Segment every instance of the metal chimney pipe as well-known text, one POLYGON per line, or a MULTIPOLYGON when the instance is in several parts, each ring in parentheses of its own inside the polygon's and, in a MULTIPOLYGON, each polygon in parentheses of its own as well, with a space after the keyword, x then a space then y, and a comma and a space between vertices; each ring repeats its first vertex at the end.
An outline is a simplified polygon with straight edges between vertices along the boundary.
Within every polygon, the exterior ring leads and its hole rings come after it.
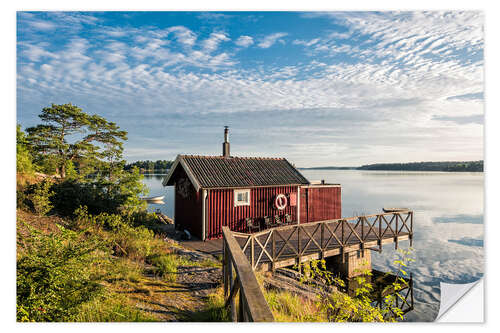
POLYGON ((224 135, 223 150, 222 155, 223 153, 223 157, 230 157, 230 145, 229 141, 228 134, 229 131, 228 126, 224 126, 224 135))

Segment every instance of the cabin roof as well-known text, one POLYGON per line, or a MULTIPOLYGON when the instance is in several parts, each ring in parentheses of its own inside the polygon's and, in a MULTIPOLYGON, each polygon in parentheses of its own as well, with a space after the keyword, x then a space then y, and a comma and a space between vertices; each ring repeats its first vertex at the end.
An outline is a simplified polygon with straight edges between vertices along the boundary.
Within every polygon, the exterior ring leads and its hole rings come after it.
POLYGON ((241 157, 206 156, 188 155, 178 155, 168 174, 163 181, 163 186, 173 185, 175 181, 173 176, 177 167, 183 167, 197 191, 200 188, 218 188, 249 187, 283 185, 304 185, 309 184, 308 180, 292 165, 284 158, 241 157))

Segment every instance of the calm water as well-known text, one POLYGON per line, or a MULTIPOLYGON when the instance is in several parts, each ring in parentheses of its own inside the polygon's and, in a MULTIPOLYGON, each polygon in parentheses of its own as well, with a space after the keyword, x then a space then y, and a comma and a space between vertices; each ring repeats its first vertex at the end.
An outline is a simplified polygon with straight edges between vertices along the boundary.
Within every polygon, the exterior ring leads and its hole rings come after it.
MULTIPOLYGON (((413 244, 415 261, 410 268, 414 278, 415 309, 407 314, 407 321, 433 321, 439 312, 440 282, 453 283, 470 283, 482 277, 484 266, 483 235, 483 200, 484 180, 483 173, 412 172, 339 170, 302 170, 303 175, 311 181, 324 179, 328 183, 340 183, 342 187, 342 217, 381 212, 382 207, 408 207, 414 211, 414 240, 413 244)), ((162 175, 147 175, 144 181, 150 189, 150 195, 165 195, 164 205, 150 205, 149 210, 159 209, 169 216, 173 216, 173 205, 174 195, 172 187, 163 187, 161 183, 162 175)), ((382 271, 395 271, 393 263, 396 254, 393 245, 387 244, 383 249, 382 253, 372 252, 373 268, 382 271)), ((399 247, 406 247, 410 245, 406 241, 401 243, 399 247)))

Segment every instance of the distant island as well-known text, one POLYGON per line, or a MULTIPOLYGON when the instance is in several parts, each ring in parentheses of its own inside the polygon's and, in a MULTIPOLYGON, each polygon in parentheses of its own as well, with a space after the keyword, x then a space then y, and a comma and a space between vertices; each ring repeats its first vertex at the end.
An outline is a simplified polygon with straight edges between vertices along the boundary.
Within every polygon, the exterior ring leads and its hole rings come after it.
POLYGON ((124 169, 125 170, 130 170, 134 168, 135 167, 137 167, 141 173, 154 172, 164 172, 168 170, 171 166, 173 163, 173 161, 165 160, 161 160, 153 161, 148 160, 144 161, 138 161, 131 163, 125 164, 124 169))
POLYGON ((483 160, 478 161, 456 161, 434 162, 422 162, 400 163, 382 163, 370 164, 357 167, 344 167, 330 166, 306 168, 300 168, 298 169, 317 170, 369 170, 392 171, 433 171, 456 172, 483 172, 483 160))

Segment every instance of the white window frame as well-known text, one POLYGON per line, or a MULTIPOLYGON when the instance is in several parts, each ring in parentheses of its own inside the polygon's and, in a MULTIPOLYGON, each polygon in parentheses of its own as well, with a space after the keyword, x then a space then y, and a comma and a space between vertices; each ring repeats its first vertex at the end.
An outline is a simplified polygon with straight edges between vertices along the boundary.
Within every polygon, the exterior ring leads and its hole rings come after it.
POLYGON ((234 192, 234 205, 235 207, 242 206, 249 206, 250 204, 250 189, 235 189, 234 192), (241 194, 246 194, 247 200, 245 201, 239 201, 238 199, 238 195, 241 194))

